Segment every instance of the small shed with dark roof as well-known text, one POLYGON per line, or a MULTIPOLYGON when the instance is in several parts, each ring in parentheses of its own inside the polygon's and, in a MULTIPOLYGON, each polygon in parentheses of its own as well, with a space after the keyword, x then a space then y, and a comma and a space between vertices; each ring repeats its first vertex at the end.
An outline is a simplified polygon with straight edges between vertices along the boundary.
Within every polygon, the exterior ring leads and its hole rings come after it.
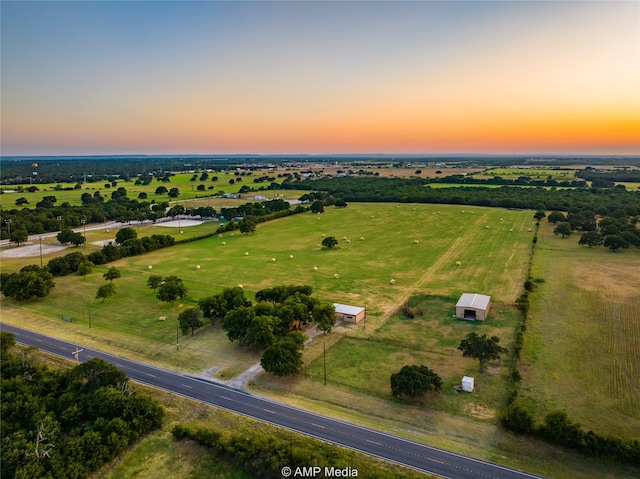
POLYGON ((480 294, 468 293, 463 293, 456 305, 456 312, 455 316, 458 318, 470 320, 486 320, 490 307, 490 296, 480 294))

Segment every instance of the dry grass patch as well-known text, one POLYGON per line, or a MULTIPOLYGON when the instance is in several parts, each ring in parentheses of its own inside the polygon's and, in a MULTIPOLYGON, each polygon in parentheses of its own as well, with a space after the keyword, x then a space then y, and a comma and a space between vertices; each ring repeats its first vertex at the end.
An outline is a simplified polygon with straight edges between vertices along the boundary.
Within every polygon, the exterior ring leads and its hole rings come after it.
POLYGON ((640 428, 640 340, 637 333, 640 325, 640 251, 634 248, 616 254, 601 248, 590 249, 577 246, 575 238, 562 239, 552 236, 552 226, 545 224, 541 227, 539 249, 534 260, 533 277, 544 277, 546 281, 533 295, 533 304, 523 352, 523 385, 520 398, 540 419, 551 410, 564 409, 572 419, 597 432, 638 439, 640 428))

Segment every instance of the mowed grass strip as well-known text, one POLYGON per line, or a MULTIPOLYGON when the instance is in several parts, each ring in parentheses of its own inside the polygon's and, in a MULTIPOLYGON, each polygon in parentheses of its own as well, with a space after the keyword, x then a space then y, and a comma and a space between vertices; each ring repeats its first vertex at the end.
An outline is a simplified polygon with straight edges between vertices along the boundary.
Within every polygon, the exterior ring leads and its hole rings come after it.
POLYGON ((468 208, 440 205, 350 204, 346 209, 328 208, 323 215, 301 214, 261 224, 253 235, 243 235, 236 231, 130 258, 98 267, 85 279, 75 275, 57 278, 54 292, 43 300, 19 304, 2 299, 3 319, 18 324, 38 316, 49 318, 50 334, 66 335, 71 331, 80 337, 96 338, 103 347, 175 367, 202 369, 212 366, 239 370, 237 364, 248 364, 258 358, 228 341, 218 325, 202 329, 195 337, 179 337, 179 351, 175 347, 176 318, 183 308, 195 305, 200 298, 219 292, 224 288, 242 284, 250 298, 257 290, 281 284, 310 284, 320 300, 366 306, 372 313, 368 327, 373 328, 383 323, 387 314, 416 292, 452 295, 470 291, 488 294, 496 301, 510 302, 514 300, 524 279, 533 232, 527 231, 533 223, 531 212, 484 208, 468 208), (158 301, 145 283, 151 274, 164 276, 175 275, 183 279, 189 291, 189 297, 172 305, 158 301), (93 299, 98 287, 104 283, 102 275, 111 265, 120 268, 123 276, 116 281, 118 294, 102 303, 93 299), (319 247, 324 235, 337 237, 339 245, 331 250, 319 247), (62 315, 73 317, 74 324, 64 323, 58 319, 62 315), (88 328, 89 303, 91 303, 92 329, 88 328))
POLYGON ((640 429, 640 340, 638 334, 640 323, 640 251, 634 248, 616 253, 603 248, 579 247, 574 236, 562 239, 552 234, 553 226, 543 222, 532 272, 533 276, 546 279, 533 295, 533 304, 523 350, 522 369, 524 380, 520 396, 523 403, 530 407, 540 421, 551 410, 562 409, 588 430, 630 438, 638 438, 640 429))

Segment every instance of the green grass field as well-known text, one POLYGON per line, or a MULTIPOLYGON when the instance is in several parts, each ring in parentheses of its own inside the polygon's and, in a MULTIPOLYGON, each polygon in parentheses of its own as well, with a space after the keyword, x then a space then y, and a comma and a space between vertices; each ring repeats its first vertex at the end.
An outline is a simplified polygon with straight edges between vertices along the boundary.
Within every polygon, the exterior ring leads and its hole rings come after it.
POLYGON ((637 332, 640 325, 640 251, 636 248, 614 253, 601 247, 591 249, 579 246, 575 236, 562 239, 552 234, 553 226, 544 222, 541 228, 539 247, 535 256, 532 275, 546 280, 533 295, 533 306, 525 342, 522 371, 524 376, 521 398, 536 414, 539 419, 551 410, 564 409, 572 419, 597 432, 639 439, 640 423, 640 337, 637 332))
POLYGON ((322 215, 302 214, 262 224, 253 235, 227 234, 111 263, 122 270, 115 297, 103 302, 93 300, 107 266, 97 267, 86 279, 73 275, 57 279, 55 291, 44 300, 18 304, 2 299, 3 320, 18 323, 30 318, 51 334, 84 336, 123 353, 168 365, 197 369, 214 366, 239 372, 257 357, 228 342, 218 326, 205 328, 194 338, 181 338, 180 351, 175 351, 176 318, 181 309, 226 287, 242 284, 250 298, 258 290, 279 284, 310 284, 321 300, 367 306, 372 313, 370 327, 383 322, 387 313, 416 292, 453 295, 470 290, 491 294, 495 301, 512 302, 518 294, 523 273, 526 269, 533 221, 529 212, 479 208, 466 209, 455 207, 426 205, 354 204, 344 209, 330 208, 322 215), (173 306, 159 302, 145 285, 149 274, 176 275, 183 279, 190 292, 189 298, 173 306), (336 236, 340 244, 331 251, 321 247, 322 234, 336 236), (59 321, 61 315, 73 318, 72 324, 59 321), (89 303, 91 307, 92 327, 89 331, 89 303), (230 358, 237 349, 237 362, 230 358), (350 244, 342 238, 351 237, 350 244), (157 321, 162 315, 167 321, 157 321))

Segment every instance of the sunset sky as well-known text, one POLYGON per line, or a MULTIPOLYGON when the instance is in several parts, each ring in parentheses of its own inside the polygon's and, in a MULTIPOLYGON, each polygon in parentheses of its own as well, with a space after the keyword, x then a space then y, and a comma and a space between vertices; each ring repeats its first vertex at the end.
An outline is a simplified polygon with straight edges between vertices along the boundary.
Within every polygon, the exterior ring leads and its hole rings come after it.
POLYGON ((304 153, 312 154, 353 153, 640 154, 640 1, 452 2, 21 2, 1 1, 1 155, 20 155, 304 153))

